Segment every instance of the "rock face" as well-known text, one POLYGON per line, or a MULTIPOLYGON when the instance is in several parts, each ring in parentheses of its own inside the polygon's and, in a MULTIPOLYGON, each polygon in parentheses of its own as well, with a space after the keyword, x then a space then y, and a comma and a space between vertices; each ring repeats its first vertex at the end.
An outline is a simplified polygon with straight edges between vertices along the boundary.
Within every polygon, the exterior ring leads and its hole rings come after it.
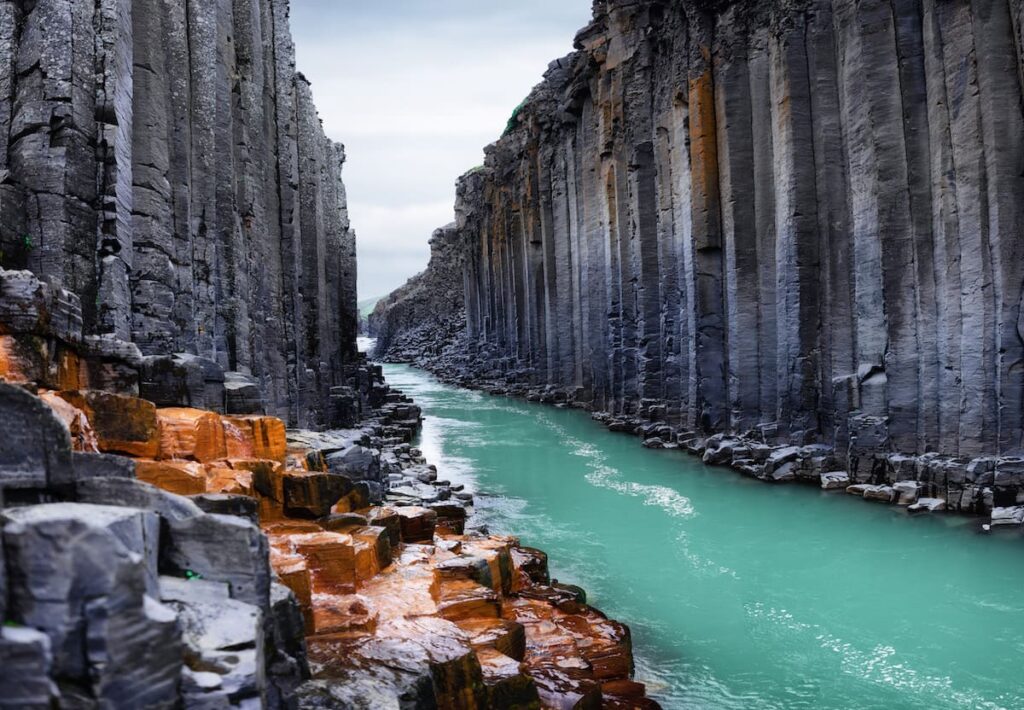
MULTIPOLYGON (((1024 114, 1022 108, 1024 5, 1020 0, 799 0, 696 2, 597 0, 593 22, 576 37, 577 52, 557 61, 513 118, 504 137, 488 149, 485 167, 461 178, 456 214, 465 279, 466 338, 456 347, 470 355, 434 365, 472 380, 500 382, 612 415, 629 432, 649 422, 667 423, 666 436, 650 434, 651 445, 685 443, 719 432, 762 444, 828 445, 856 482, 890 484, 908 477, 935 485, 960 508, 969 487, 973 507, 990 482, 993 459, 964 472, 972 458, 1021 455, 1024 444, 1024 343, 1021 306, 1024 277, 1024 114)), ((402 335, 388 334, 384 357, 429 361, 437 344, 402 352, 402 335)), ((401 320, 381 311, 378 322, 401 320)))
POLYGON ((368 319, 368 333, 377 339, 377 353, 421 352, 436 355, 441 351, 436 349, 452 343, 465 328, 463 260, 460 245, 460 234, 455 223, 435 231, 430 242, 431 258, 427 270, 379 302, 368 319))
MULTIPOLYGON (((295 53, 288 26, 289 0, 179 3, 150 0, 0 0, 0 269, 28 269, 56 289, 60 287, 80 296, 79 329, 85 336, 103 335, 137 345, 143 356, 200 355, 224 388, 225 369, 256 378, 271 413, 303 427, 326 423, 332 414, 332 388, 348 386, 346 366, 356 357, 355 235, 350 228, 341 173, 345 149, 325 139, 306 80, 295 69, 295 53)), ((204 406, 194 399, 162 403, 204 406)))

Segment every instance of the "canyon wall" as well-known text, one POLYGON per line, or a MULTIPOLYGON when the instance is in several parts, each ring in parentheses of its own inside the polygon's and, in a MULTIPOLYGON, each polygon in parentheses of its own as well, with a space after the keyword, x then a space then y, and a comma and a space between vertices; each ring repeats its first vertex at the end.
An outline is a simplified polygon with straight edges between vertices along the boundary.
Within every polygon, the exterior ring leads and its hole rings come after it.
POLYGON ((347 366, 356 360, 355 236, 350 228, 341 173, 345 150, 324 137, 307 81, 296 71, 287 0, 214 0, 187 3, 158 0, 0 0, 0 268, 27 270, 80 296, 85 333, 133 343, 149 358, 181 353, 203 357, 206 369, 236 371, 258 381, 270 412, 300 426, 326 424, 332 419, 332 389, 347 385, 347 366))
POLYGON ((368 333, 377 339, 378 352, 388 354, 389 359, 403 361, 412 353, 433 356, 437 356, 456 344, 465 328, 464 295, 465 291, 463 262, 459 229, 455 223, 435 231, 430 241, 431 257, 428 268, 378 303, 368 318, 368 333))
POLYGON ((460 181, 458 210, 466 279, 466 349, 475 354, 472 376, 558 391, 559 398, 617 416, 666 422, 680 432, 747 434, 768 443, 828 444, 862 480, 872 476, 874 454, 942 454, 962 462, 983 455, 1021 454, 1024 431, 1024 323, 1021 312, 1024 258, 1024 4, 1019 0, 775 0, 771 2, 688 2, 597 0, 592 23, 576 36, 577 52, 555 62, 487 155, 485 167, 460 181))

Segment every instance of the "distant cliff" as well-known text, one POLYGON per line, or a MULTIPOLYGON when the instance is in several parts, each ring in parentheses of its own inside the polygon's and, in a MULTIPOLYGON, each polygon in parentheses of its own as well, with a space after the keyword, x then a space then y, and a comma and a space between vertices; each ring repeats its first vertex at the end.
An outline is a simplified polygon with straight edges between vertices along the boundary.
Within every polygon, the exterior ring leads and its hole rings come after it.
POLYGON ((289 0, 162 2, 155 0, 0 0, 0 268, 30 270, 80 295, 86 334, 105 334, 137 344, 145 356, 185 352, 207 358, 221 368, 253 375, 261 385, 271 411, 299 425, 329 420, 330 389, 344 384, 344 366, 356 358, 355 238, 349 224, 341 172, 345 151, 325 138, 305 78, 296 73, 294 48, 288 27, 289 0))
POLYGON ((765 441, 833 445, 860 480, 884 477, 871 457, 936 452, 962 462, 981 455, 1021 454, 1024 434, 1024 115, 1022 111, 1024 4, 1021 0, 775 0, 771 2, 688 2, 597 0, 592 23, 577 36, 577 52, 556 62, 511 121, 508 133, 487 150, 486 168, 461 182, 459 204, 466 283, 466 347, 478 353, 469 375, 561 391, 560 397, 619 416, 668 422, 680 432, 752 434, 765 441))
POLYGON ((427 270, 411 279, 408 283, 378 302, 368 319, 368 333, 377 339, 376 354, 389 360, 408 362, 424 357, 436 358, 455 346, 465 328, 463 265, 457 224, 452 224, 435 231, 430 243, 431 259, 427 270))

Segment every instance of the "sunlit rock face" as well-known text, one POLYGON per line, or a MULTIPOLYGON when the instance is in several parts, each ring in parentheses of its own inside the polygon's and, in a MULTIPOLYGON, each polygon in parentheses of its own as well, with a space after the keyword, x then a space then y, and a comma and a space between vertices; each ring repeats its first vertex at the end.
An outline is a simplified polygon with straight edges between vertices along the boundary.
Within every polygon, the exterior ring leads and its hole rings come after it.
MULTIPOLYGON (((342 171, 344 148, 325 139, 307 81, 296 71, 287 0, 182 3, 153 0, 42 0, 30 3, 0 0, 0 269, 24 269, 79 296, 78 337, 104 335, 137 345, 142 355, 171 360, 174 353, 200 356, 221 374, 234 370, 256 379, 269 412, 304 427, 327 423, 332 414, 332 388, 347 387, 346 368, 356 357, 355 237, 349 223, 342 171)), ((0 333, 0 362, 34 382, 51 375, 53 389, 82 389, 81 370, 73 359, 43 372, 63 351, 50 342, 13 342, 0 333)), ((158 404, 219 408, 196 399, 192 386, 158 404)), ((240 380, 228 378, 229 390, 254 414, 253 393, 239 394, 240 380)), ((51 289, 33 301, 42 306, 51 289)))
MULTIPOLYGON (((935 453, 951 461, 1022 454, 1024 430, 1024 340, 1020 332, 1024 260, 1024 183, 1021 179, 1024 3, 1019 0, 893 2, 844 0, 681 2, 599 0, 591 24, 576 36, 577 52, 552 63, 544 79, 513 117, 505 136, 488 148, 485 166, 461 178, 456 209, 465 279, 466 340, 437 360, 443 344, 434 339, 388 352, 389 358, 436 363, 438 371, 547 391, 549 401, 577 403, 624 419, 630 431, 657 419, 672 426, 657 444, 676 444, 675 432, 749 434, 760 443, 828 444, 856 482, 891 483, 908 478, 907 464, 890 456, 935 453)), ((920 475, 956 508, 971 509, 962 474, 947 489, 934 461, 923 460, 920 475)), ((966 484, 987 486, 984 476, 966 476, 966 484)))

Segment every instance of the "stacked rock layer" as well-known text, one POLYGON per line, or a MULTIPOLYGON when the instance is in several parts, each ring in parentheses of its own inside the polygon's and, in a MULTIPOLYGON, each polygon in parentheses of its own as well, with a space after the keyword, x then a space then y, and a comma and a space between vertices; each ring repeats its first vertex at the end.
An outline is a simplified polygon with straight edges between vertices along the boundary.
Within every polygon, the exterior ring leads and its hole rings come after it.
POLYGON ((185 353, 205 358, 220 369, 256 377, 272 412, 299 426, 327 422, 331 416, 331 387, 342 386, 345 366, 356 354, 355 237, 349 226, 341 174, 345 151, 325 138, 305 79, 295 71, 295 53, 288 26, 289 0, 224 1, 169 3, 153 0, 0 0, 0 268, 27 270, 80 296, 86 335, 105 335, 136 344, 145 356, 185 353))
MULTIPOLYGON (((1020 455, 1024 444, 1024 288, 1024 91, 1024 4, 1019 0, 800 0, 697 2, 597 0, 593 22, 576 37, 577 52, 556 62, 511 121, 505 136, 487 150, 486 166, 460 180, 457 213, 465 271, 467 373, 473 378, 557 390, 557 397, 627 420, 664 422, 688 436, 724 433, 767 444, 828 445, 857 481, 881 483, 922 477, 944 489, 947 475, 910 462, 896 472, 892 455, 940 456, 955 469, 956 504, 963 486, 1006 488, 1003 504, 1015 503, 1021 483, 1015 472, 1000 476, 991 460, 964 471, 973 458, 1020 455)), ((417 358, 416 349, 388 355, 417 358)))

